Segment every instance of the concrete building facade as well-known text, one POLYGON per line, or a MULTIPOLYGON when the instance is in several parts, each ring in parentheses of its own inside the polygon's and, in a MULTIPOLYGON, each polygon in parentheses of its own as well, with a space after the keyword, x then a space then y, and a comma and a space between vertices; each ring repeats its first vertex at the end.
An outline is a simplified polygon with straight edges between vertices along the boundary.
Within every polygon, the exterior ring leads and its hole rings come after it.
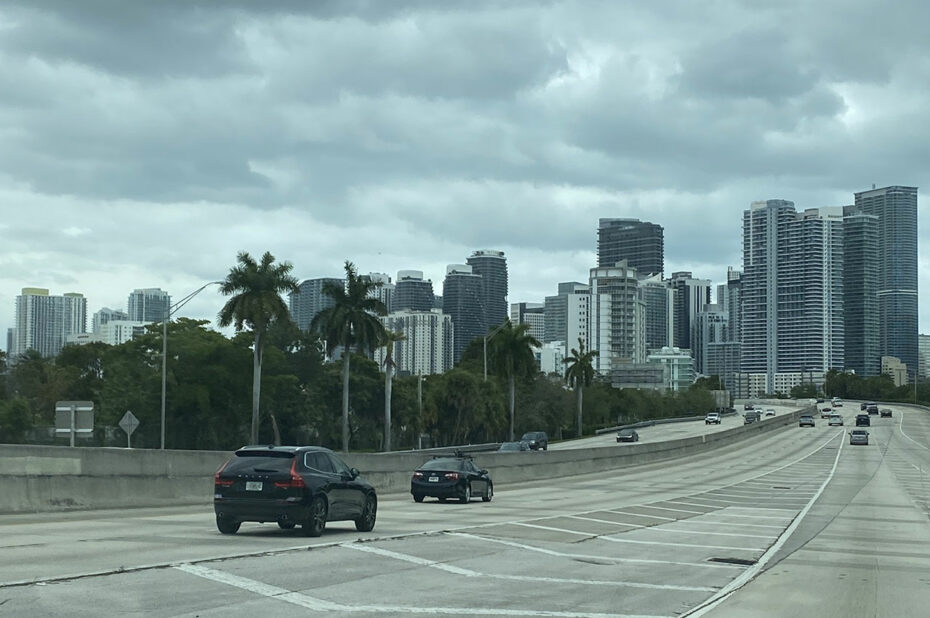
MULTIPOLYGON (((392 310, 397 311, 406 309, 413 311, 429 311, 434 308, 435 298, 432 281, 424 278, 423 272, 416 270, 399 270, 397 274, 393 297, 392 310)), ((441 300, 439 307, 441 309, 441 300)))
MULTIPOLYGON (((405 309, 393 312, 380 318, 386 329, 404 333, 405 339, 394 344, 393 358, 396 365, 397 375, 426 375, 442 373, 453 367, 453 352, 454 328, 451 316, 435 309, 428 311, 414 311, 405 309)), ((376 349, 374 357, 379 366, 383 366, 386 353, 384 346, 376 349)))
POLYGON ((614 218, 601 218, 599 222, 597 243, 598 259, 598 267, 612 267, 623 260, 642 277, 657 275, 661 278, 664 271, 664 229, 659 225, 634 219, 614 218))
POLYGON ((83 295, 78 293, 67 293, 61 296, 51 296, 46 288, 23 288, 21 293, 15 300, 15 319, 9 356, 11 363, 15 363, 17 357, 29 350, 34 350, 44 357, 55 357, 66 343, 68 336, 86 332, 87 310, 87 302, 83 295))
POLYGON ((170 311, 171 303, 171 295, 159 288, 134 289, 129 295, 127 305, 128 309, 127 313, 129 321, 140 322, 148 322, 163 321, 170 311))

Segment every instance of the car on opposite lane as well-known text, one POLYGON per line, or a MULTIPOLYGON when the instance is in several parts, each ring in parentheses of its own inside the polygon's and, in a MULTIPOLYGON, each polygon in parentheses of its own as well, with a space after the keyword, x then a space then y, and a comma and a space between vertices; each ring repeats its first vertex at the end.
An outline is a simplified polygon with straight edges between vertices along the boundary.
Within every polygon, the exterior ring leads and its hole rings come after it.
POLYGON ((813 415, 809 414, 805 414, 800 416, 799 423, 799 427, 803 427, 807 426, 811 427, 815 427, 815 423, 813 415))
POLYGON ((460 453, 449 455, 438 455, 427 461, 414 471, 411 481, 411 493, 415 502, 422 502, 425 497, 435 497, 442 501, 451 498, 459 499, 463 503, 468 503, 474 495, 480 496, 486 503, 493 499, 493 483, 487 470, 479 468, 470 456, 460 453))
POLYGON ((548 437, 545 431, 531 431, 523 434, 520 440, 528 443, 532 451, 533 450, 548 450, 548 437))
POLYGON ((638 433, 633 429, 628 428, 619 430, 616 437, 616 440, 618 443, 623 442, 635 442, 639 441, 639 437, 638 433))
POLYGON ((519 452, 527 452, 531 450, 527 442, 521 441, 516 441, 512 442, 502 442, 496 452, 506 453, 519 452))
POLYGON ((720 413, 716 412, 708 412, 705 417, 705 424, 721 424, 721 417, 720 413))
POLYGON ((224 534, 235 534, 243 522, 276 522, 281 529, 292 529, 299 524, 305 536, 321 536, 327 522, 352 520, 359 531, 370 531, 374 528, 377 512, 377 496, 374 487, 361 478, 357 469, 349 467, 329 449, 315 446, 272 446, 243 446, 214 474, 214 505, 217 529, 224 534))
POLYGON ((766 409, 765 415, 766 417, 770 416, 774 416, 776 415, 776 411, 774 409, 770 408, 768 409, 766 409))

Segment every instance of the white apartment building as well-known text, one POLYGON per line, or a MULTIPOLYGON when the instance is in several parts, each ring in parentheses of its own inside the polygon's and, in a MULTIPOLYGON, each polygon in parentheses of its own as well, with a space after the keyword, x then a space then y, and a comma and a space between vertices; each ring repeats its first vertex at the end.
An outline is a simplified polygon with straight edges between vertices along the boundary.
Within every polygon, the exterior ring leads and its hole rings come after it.
POLYGON ((55 357, 65 344, 68 336, 86 332, 87 302, 83 295, 78 293, 67 293, 61 296, 50 295, 48 289, 40 288, 23 288, 21 295, 16 297, 15 314, 15 324, 12 333, 9 355, 12 361, 18 356, 31 349, 46 357, 55 357))
POLYGON ((664 389, 670 391, 685 390, 693 384, 695 379, 694 360, 688 351, 675 347, 664 347, 659 350, 648 355, 647 363, 663 366, 664 389))
POLYGON ((646 359, 645 340, 645 304, 639 293, 636 269, 629 267, 624 259, 611 267, 598 267, 590 269, 590 286, 591 292, 589 329, 590 349, 598 350, 598 355, 595 359, 595 370, 604 375, 611 375, 615 363, 644 363, 646 359))
MULTIPOLYGON (((442 373, 453 367, 453 326, 451 316, 437 309, 429 311, 420 311, 404 310, 394 312, 380 318, 386 329, 404 333, 406 339, 395 343, 393 357, 396 364, 396 372, 401 375, 426 375, 442 373)), ((375 350, 374 359, 382 368, 387 350, 382 347, 375 350)))

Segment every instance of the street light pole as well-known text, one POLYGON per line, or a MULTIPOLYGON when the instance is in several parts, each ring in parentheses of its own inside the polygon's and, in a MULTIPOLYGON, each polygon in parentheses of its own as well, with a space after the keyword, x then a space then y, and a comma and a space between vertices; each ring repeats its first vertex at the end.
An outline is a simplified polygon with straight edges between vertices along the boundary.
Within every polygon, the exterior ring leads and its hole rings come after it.
POLYGON ((213 281, 205 284, 176 303, 166 308, 163 322, 162 353, 161 386, 161 410, 160 419, 161 423, 160 434, 160 449, 165 451, 166 445, 166 395, 167 341, 167 324, 171 316, 179 309, 208 286, 216 284, 222 284, 222 281, 213 281))
POLYGON ((487 380, 487 345, 488 341, 502 329, 509 322, 505 320, 506 321, 499 325, 489 333, 483 337, 483 378, 486 383, 487 380))

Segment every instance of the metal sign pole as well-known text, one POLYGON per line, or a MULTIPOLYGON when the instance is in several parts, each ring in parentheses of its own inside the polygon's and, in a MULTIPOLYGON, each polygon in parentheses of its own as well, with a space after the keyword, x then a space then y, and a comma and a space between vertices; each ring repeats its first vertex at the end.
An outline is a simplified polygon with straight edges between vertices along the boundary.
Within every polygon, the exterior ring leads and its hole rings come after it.
POLYGON ((75 447, 76 421, 76 407, 73 403, 70 407, 70 447, 75 447))

